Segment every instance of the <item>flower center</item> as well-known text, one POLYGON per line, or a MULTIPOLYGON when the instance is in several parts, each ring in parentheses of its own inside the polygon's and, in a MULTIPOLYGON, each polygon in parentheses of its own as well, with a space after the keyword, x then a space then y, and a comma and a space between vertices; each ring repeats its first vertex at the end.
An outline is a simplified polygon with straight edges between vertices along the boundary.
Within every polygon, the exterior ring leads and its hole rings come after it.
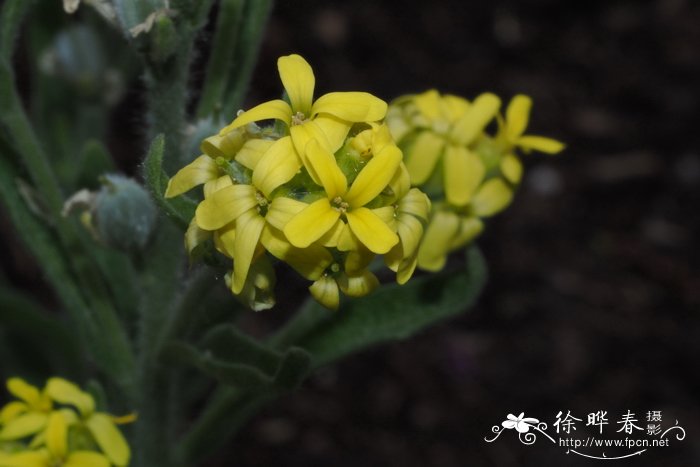
POLYGON ((349 203, 345 202, 339 195, 332 200, 331 204, 334 209, 342 213, 344 213, 348 210, 350 206, 349 203))
POLYGON ((305 122, 307 118, 304 113, 300 112, 295 112, 297 113, 292 116, 292 126, 296 125, 300 125, 304 123, 305 122))
POLYGON ((255 196, 258 206, 257 210, 262 215, 260 216, 265 216, 269 205, 269 201, 267 199, 260 191, 256 191, 255 196))

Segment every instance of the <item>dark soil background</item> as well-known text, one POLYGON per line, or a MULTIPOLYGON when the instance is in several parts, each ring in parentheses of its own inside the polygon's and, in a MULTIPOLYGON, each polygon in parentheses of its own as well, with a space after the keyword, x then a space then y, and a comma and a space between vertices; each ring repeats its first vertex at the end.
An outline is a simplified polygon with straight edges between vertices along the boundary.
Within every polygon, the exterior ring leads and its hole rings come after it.
MULTIPOLYGON (((510 413, 535 417, 551 425, 560 409, 583 419, 580 438, 593 434, 584 425, 588 413, 607 409, 610 422, 605 433, 615 433, 620 416, 630 409, 645 428, 647 411, 662 410, 664 427, 679 422, 688 437, 634 458, 610 462, 616 465, 700 466, 700 386, 696 361, 700 354, 700 274, 695 243, 699 233, 700 171, 700 4, 691 0, 615 1, 498 0, 487 2, 434 0, 429 2, 353 1, 278 1, 270 22, 252 87, 250 104, 278 96, 279 86, 275 65, 278 55, 299 52, 315 67, 318 94, 334 90, 367 90, 387 99, 433 87, 470 98, 488 89, 507 99, 519 92, 534 97, 530 132, 564 140, 569 148, 559 156, 532 155, 524 158, 528 171, 513 206, 491 222, 479 243, 491 268, 490 282, 475 309, 407 341, 370 350, 321 372, 301 389, 262 412, 218 460, 208 465, 379 466, 525 466, 596 465, 599 461, 576 456, 540 437, 534 446, 523 446, 511 431, 489 445, 483 438, 510 413)), ((612 450, 604 452, 610 456, 630 453, 612 450)))
MULTIPOLYGON (((607 434, 616 432, 621 415, 631 409, 643 427, 647 411, 662 410, 664 428, 677 423, 686 429, 686 440, 671 438, 669 447, 652 449, 638 457, 610 462, 616 466, 700 466, 700 385, 696 361, 700 355, 700 269, 695 242, 700 232, 700 3, 694 0, 617 1, 513 0, 350 1, 278 0, 267 29, 247 105, 278 97, 281 89, 275 63, 280 54, 301 53, 315 69, 317 95, 335 90, 364 90, 386 99, 433 88, 471 98, 487 90, 508 99, 519 92, 531 95, 534 103, 529 133, 551 136, 567 143, 567 150, 557 157, 535 154, 523 158, 528 170, 513 206, 491 221, 478 243, 490 267, 490 281, 475 309, 406 341, 372 349, 319 372, 300 389, 261 412, 207 467, 235 466, 522 466, 597 465, 598 461, 577 456, 539 436, 533 447, 521 444, 511 430, 492 443, 483 441, 511 413, 535 417, 551 425, 560 410, 584 419, 575 435, 584 439, 594 432, 584 426, 587 413, 608 410, 607 434)), ((10 274, 23 288, 34 288, 38 271, 14 246, 6 247, 10 274)), ((138 84, 114 117, 126 134, 139 125, 138 84)), ((134 174, 140 141, 134 141, 121 156, 121 167, 134 174)), ((284 309, 256 316, 267 326, 284 316, 284 309)), ((200 41, 202 62, 208 46, 206 36, 200 41)), ((630 452, 604 450, 608 457, 630 452)))

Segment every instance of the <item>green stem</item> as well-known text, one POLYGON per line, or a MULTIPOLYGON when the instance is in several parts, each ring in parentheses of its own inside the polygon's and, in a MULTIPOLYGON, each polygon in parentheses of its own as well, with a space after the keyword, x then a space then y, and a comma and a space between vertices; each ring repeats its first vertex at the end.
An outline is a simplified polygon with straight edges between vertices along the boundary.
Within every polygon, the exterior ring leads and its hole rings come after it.
POLYGON ((233 62, 233 73, 224 96, 222 110, 224 116, 232 119, 241 107, 244 96, 248 88, 259 52, 265 26, 272 8, 273 0, 246 0, 243 16, 244 17, 233 62))
POLYGON ((175 55, 163 64, 152 64, 149 68, 149 73, 146 80, 149 88, 148 97, 151 124, 149 128, 149 140, 153 140, 157 134, 165 134, 164 169, 169 173, 173 173, 184 162, 183 149, 184 144, 185 118, 188 73, 192 48, 192 37, 190 33, 181 39, 181 45, 175 55))
POLYGON ((215 272, 210 268, 202 268, 196 272, 185 288, 185 290, 174 309, 166 319, 161 331, 157 339, 156 348, 153 355, 159 356, 164 344, 180 335, 190 328, 193 321, 197 316, 198 307, 202 299, 215 284, 217 284, 215 272))
POLYGON ((224 0, 220 3, 215 34, 210 57, 207 65, 206 76, 197 111, 198 118, 205 118, 222 105, 222 100, 233 66, 233 60, 240 29, 242 24, 242 16, 245 0, 224 0))

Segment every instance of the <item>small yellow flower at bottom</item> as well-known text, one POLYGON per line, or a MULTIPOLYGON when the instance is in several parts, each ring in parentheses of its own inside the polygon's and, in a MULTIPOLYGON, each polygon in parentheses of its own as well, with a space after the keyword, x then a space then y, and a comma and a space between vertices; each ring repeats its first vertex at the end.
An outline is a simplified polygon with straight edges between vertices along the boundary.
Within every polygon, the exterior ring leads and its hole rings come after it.
POLYGON ((54 412, 48 417, 46 433, 46 447, 42 450, 15 453, 0 458, 0 467, 110 467, 110 460, 102 454, 92 451, 69 451, 68 444, 68 422, 63 412, 54 412))

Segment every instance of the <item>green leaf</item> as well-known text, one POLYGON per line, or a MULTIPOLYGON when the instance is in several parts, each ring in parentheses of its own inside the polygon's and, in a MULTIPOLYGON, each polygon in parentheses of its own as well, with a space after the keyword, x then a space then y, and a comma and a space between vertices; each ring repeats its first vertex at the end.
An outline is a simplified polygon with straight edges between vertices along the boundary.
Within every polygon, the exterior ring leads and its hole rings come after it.
POLYGON ((10 60, 14 47, 14 43, 18 34, 19 30, 24 18, 36 2, 36 0, 6 0, 4 5, 0 14, 0 57, 5 60, 10 60))
POLYGON ((166 199, 164 195, 167 185, 168 178, 162 168, 165 144, 165 139, 161 133, 153 141, 147 154, 143 167, 143 173, 146 184, 155 201, 168 217, 185 231, 194 215, 196 207, 196 203, 192 200, 184 196, 180 196, 172 199, 166 199))
POLYGON ((6 337, 13 336, 21 338, 22 343, 32 350, 27 355, 15 348, 11 353, 20 354, 14 356, 23 358, 30 357, 35 359, 39 357, 49 364, 52 374, 61 374, 67 377, 74 377, 78 376, 82 367, 81 349, 78 340, 65 324, 44 311, 41 306, 29 297, 5 286, 0 286, 0 322, 6 337))
POLYGON ((311 361, 310 355, 302 349, 292 348, 283 354, 265 347, 252 338, 240 332, 233 325, 221 325, 214 329, 204 338, 200 348, 181 342, 170 342, 164 347, 163 358, 173 363, 183 362, 193 366, 222 383, 241 389, 291 390, 299 386, 308 373, 311 361))
POLYGON ((317 367, 372 345, 383 342, 408 338, 435 323, 463 312, 472 306, 486 282, 487 270, 483 257, 475 247, 467 251, 466 268, 458 271, 446 270, 436 274, 414 278, 404 286, 392 285, 383 286, 374 293, 366 297, 345 302, 337 312, 329 312, 318 305, 309 306, 290 325, 299 326, 301 335, 295 336, 296 344, 313 355, 313 366, 317 367))

